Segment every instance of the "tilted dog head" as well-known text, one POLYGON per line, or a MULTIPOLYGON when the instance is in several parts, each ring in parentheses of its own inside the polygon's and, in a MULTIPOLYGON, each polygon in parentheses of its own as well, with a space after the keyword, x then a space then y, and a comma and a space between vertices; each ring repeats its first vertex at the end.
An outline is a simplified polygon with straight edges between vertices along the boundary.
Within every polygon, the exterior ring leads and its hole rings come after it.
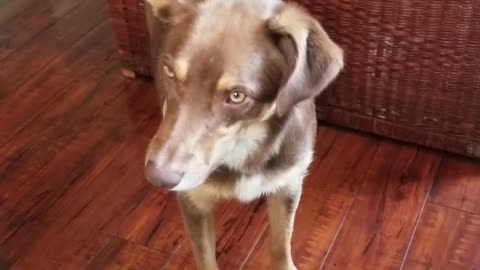
POLYGON ((157 17, 155 24, 161 24, 163 42, 155 53, 156 77, 161 89, 163 100, 163 120, 148 149, 146 160, 146 176, 151 183, 178 191, 190 190, 203 183, 214 170, 220 166, 240 171, 252 155, 271 134, 267 121, 287 117, 297 103, 314 98, 334 79, 343 66, 343 52, 328 36, 317 21, 297 5, 274 0, 207 0, 203 1, 187 0, 150 0, 157 17))

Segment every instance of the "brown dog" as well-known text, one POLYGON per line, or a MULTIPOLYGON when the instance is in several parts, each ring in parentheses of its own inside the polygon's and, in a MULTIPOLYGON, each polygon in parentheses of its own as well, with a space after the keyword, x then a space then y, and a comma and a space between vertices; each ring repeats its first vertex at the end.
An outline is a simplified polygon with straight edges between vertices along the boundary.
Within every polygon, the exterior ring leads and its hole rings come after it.
POLYGON ((296 268, 292 260, 290 244, 295 214, 302 191, 302 183, 312 159, 317 124, 314 99, 337 75, 343 66, 343 52, 328 36, 317 21, 297 5, 275 0, 151 0, 147 8, 156 80, 163 106, 163 120, 147 151, 145 166, 146 177, 153 185, 165 187, 177 192, 186 228, 192 241, 198 269, 209 270, 218 269, 215 256, 215 237, 212 214, 214 206, 219 200, 233 198, 247 202, 266 195, 272 236, 272 270, 291 270, 296 268))

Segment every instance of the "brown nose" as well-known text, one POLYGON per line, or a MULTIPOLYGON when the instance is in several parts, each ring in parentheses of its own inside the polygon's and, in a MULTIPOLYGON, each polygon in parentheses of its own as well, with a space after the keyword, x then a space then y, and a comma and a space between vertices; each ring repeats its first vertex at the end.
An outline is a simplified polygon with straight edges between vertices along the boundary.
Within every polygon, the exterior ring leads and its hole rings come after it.
POLYGON ((145 168, 145 175, 149 182, 155 186, 164 187, 169 189, 173 188, 179 184, 182 178, 184 173, 172 169, 167 166, 160 166, 152 161, 148 161, 145 168))

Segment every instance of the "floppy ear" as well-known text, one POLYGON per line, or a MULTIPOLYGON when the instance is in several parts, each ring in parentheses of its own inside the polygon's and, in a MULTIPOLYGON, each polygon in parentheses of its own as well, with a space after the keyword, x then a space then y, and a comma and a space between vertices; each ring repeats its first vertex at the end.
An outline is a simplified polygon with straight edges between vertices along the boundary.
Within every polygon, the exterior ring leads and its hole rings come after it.
POLYGON ((163 38, 166 34, 170 25, 169 26, 170 12, 170 7, 173 0, 145 0, 145 11, 146 23, 149 35, 150 43, 150 47, 151 63, 152 69, 156 70, 156 59, 161 46, 161 42, 163 38))
POLYGON ((163 48, 165 39, 171 27, 176 24, 177 20, 181 19, 187 13, 185 12, 195 10, 196 5, 202 2, 204 0, 145 0, 145 11, 146 23, 149 35, 150 43, 150 49, 152 73, 156 75, 157 64, 159 55, 163 48))
POLYGON ((287 68, 284 73, 283 84, 277 97, 277 114, 283 115, 299 102, 315 97, 320 94, 337 75, 343 67, 343 52, 341 48, 333 42, 318 22, 303 9, 299 6, 291 3, 286 3, 276 11, 276 12, 267 22, 270 34, 274 37, 274 42, 287 62, 287 68))

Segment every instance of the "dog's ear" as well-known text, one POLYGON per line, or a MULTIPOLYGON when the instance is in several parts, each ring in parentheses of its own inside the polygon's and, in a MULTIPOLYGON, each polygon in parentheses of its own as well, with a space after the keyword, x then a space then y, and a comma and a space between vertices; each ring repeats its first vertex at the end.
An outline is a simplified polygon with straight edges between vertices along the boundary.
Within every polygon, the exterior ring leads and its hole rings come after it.
POLYGON ((157 36, 162 36, 169 27, 175 24, 176 17, 181 17, 185 10, 194 10, 196 5, 202 1, 200 0, 145 0, 145 11, 147 28, 151 39, 156 40, 157 36))
POLYGON ((158 53, 161 47, 161 42, 163 38, 166 34, 170 26, 169 22, 171 17, 171 8, 172 0, 145 0, 145 10, 146 24, 149 36, 150 42, 150 46, 151 63, 152 69, 156 70, 156 58, 158 57, 158 53))
POLYGON ((154 73, 157 66, 157 62, 159 54, 163 47, 165 38, 170 28, 176 24, 177 20, 181 20, 186 15, 196 10, 197 5, 204 0, 145 0, 145 11, 146 23, 149 35, 150 43, 151 65, 154 73))
POLYGON ((286 3, 280 7, 275 13, 267 22, 268 31, 285 60, 287 66, 283 76, 282 85, 277 97, 277 114, 283 115, 299 102, 318 96, 338 74, 343 67, 343 52, 341 48, 333 42, 318 22, 301 7, 292 3, 286 3))

